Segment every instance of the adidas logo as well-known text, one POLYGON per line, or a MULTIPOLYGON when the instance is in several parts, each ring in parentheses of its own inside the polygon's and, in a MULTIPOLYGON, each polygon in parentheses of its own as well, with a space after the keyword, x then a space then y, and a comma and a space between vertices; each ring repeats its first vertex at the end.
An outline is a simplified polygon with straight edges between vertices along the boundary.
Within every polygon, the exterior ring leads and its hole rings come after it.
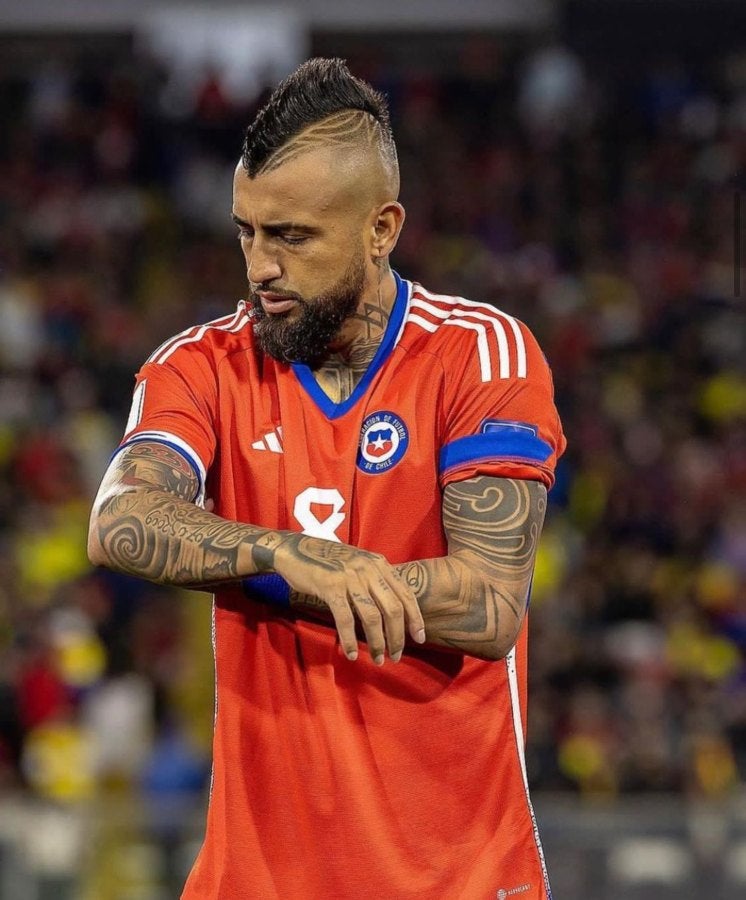
POLYGON ((252 443, 251 447, 256 450, 267 450, 276 453, 283 453, 282 440, 282 426, 278 426, 276 429, 266 434, 260 439, 252 443))

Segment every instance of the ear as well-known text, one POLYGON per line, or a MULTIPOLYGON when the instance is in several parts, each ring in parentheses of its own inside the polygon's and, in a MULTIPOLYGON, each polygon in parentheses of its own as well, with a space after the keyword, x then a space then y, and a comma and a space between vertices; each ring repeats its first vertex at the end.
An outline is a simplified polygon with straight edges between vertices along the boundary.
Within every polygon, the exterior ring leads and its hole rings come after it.
POLYGON ((405 210, 401 204, 393 200, 387 202, 374 211, 370 235, 371 239, 370 250, 371 255, 374 259, 385 258, 391 253, 396 245, 405 217, 405 210))

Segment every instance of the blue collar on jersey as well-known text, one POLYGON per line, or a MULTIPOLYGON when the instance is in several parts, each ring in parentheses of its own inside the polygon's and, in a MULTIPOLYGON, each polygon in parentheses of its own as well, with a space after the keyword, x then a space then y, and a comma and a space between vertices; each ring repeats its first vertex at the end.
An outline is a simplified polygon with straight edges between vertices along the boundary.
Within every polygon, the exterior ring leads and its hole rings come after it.
POLYGON ((339 403, 334 403, 319 385, 309 367, 300 363, 293 363, 292 368, 301 384, 323 413, 330 419, 340 417, 350 410, 366 392, 374 377, 391 353, 402 323, 407 306, 408 284, 394 271, 397 290, 391 314, 385 333, 374 357, 363 376, 347 399, 339 403))

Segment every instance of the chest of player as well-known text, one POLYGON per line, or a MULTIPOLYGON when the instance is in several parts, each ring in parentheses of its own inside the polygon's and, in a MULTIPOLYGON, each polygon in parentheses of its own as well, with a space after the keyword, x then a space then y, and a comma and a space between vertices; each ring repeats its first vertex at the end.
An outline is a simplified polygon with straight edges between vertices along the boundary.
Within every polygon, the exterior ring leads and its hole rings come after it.
POLYGON ((438 534, 432 552, 440 548, 440 492, 438 486, 438 457, 440 448, 441 378, 436 370, 425 370, 397 348, 379 370, 361 381, 348 399, 335 405, 323 392, 308 369, 265 363, 262 372, 251 371, 250 357, 234 361, 240 370, 221 385, 218 449, 207 492, 216 498, 218 514, 265 526, 298 530, 324 538, 360 544, 396 556, 421 528, 438 534), (387 536, 395 533, 399 534, 394 548, 387 536))

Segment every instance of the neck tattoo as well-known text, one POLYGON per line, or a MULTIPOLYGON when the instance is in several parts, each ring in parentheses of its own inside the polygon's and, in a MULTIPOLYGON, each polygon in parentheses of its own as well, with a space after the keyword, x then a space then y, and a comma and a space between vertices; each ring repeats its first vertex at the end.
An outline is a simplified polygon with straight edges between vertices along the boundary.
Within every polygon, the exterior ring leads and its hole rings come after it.
POLYGON ((376 353, 385 333, 391 311, 386 309, 382 297, 382 284, 385 273, 384 267, 380 267, 376 297, 374 301, 364 301, 361 308, 351 317, 358 325, 358 334, 349 346, 340 352, 331 354, 315 372, 316 381, 333 402, 339 403, 349 398, 352 392, 367 370, 376 353))

